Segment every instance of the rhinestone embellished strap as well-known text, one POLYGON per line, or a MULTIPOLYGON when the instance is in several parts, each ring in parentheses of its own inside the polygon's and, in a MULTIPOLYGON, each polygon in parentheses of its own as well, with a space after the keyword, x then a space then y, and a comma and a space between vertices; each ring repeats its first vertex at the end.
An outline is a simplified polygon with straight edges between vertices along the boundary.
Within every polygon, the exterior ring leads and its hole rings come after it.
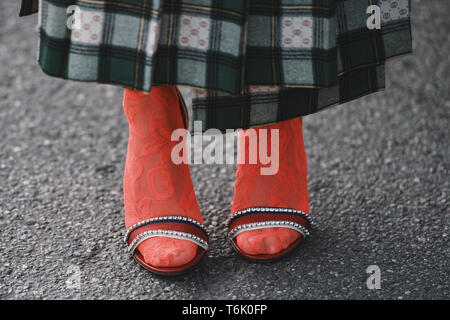
POLYGON ((245 231, 267 228, 280 227, 289 228, 298 231, 305 238, 310 235, 310 233, 307 227, 314 224, 310 216, 305 212, 298 210, 289 208, 267 207, 251 207, 236 212, 231 215, 229 222, 229 231, 228 235, 230 239, 234 239, 239 234, 245 231), (238 219, 252 214, 284 214, 284 218, 278 217, 285 220, 271 220, 241 224, 236 225, 237 221, 232 227, 232 223, 238 219), (307 222, 306 226, 294 221, 289 221, 289 214, 301 218, 307 222))
POLYGON ((311 217, 306 213, 300 210, 293 209, 289 208, 267 207, 250 207, 252 208, 248 208, 241 210, 240 210, 232 214, 230 219, 230 223, 236 219, 242 216, 248 214, 267 213, 271 213, 278 214, 276 213, 287 214, 293 214, 298 215, 306 219, 310 225, 314 225, 314 223, 311 217))
POLYGON ((143 227, 150 224, 172 222, 187 223, 199 228, 203 232, 207 235, 208 235, 207 231, 203 224, 193 219, 187 217, 181 216, 166 216, 162 217, 157 217, 144 220, 133 225, 127 230, 123 240, 128 244, 128 240, 132 232, 133 232, 139 228, 143 227))
POLYGON ((278 227, 289 228, 297 231, 302 234, 303 237, 306 237, 310 235, 309 231, 301 225, 297 223, 289 221, 267 221, 263 222, 252 223, 240 225, 231 230, 228 235, 230 239, 234 238, 239 234, 245 231, 260 229, 267 228, 278 227))
POLYGON ((129 253, 133 254, 137 247, 144 241, 150 238, 160 236, 174 238, 178 239, 191 241, 198 245, 206 251, 208 248, 207 242, 200 238, 196 236, 189 233, 175 231, 165 230, 149 230, 151 231, 146 231, 138 235, 129 245, 127 249, 129 253))

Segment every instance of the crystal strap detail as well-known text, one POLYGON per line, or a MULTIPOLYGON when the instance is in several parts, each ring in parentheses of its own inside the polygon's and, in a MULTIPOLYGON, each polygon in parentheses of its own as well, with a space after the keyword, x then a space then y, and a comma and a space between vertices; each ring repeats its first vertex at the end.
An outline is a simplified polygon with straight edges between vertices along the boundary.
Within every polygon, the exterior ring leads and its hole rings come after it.
POLYGON ((144 220, 133 225, 127 230, 125 235, 124 238, 124 242, 128 243, 128 238, 129 238, 132 232, 143 226, 154 223, 176 222, 180 222, 183 223, 183 222, 191 224, 201 229, 205 234, 206 235, 208 234, 206 229, 203 224, 193 219, 187 217, 179 216, 166 216, 162 217, 157 217, 144 220))
POLYGON ((208 248, 207 242, 200 238, 192 234, 183 232, 166 230, 149 230, 151 231, 146 231, 138 235, 130 244, 127 249, 129 253, 133 254, 136 249, 141 243, 147 239, 160 236, 174 238, 191 241, 201 247, 206 251, 208 248))
POLYGON ((228 235, 230 239, 232 239, 242 232, 252 230, 267 228, 278 227, 289 228, 297 231, 301 233, 304 238, 310 235, 308 229, 301 225, 297 223, 289 221, 266 221, 260 222, 251 223, 240 225, 236 227, 231 230, 228 235))
POLYGON ((298 215, 306 219, 310 225, 314 225, 314 223, 311 217, 306 213, 302 211, 294 209, 289 208, 267 207, 252 207, 246 209, 240 210, 232 214, 230 218, 230 223, 237 218, 246 214, 259 213, 272 213, 293 214, 298 215))

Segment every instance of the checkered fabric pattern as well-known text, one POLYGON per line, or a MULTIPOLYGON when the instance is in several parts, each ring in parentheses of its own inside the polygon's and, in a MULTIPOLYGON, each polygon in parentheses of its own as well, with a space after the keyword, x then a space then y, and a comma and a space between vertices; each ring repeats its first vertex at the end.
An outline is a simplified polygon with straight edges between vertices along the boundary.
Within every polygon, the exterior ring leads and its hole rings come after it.
POLYGON ((164 0, 38 0, 22 0, 21 16, 40 11, 40 25, 39 62, 45 73, 58 77, 75 80, 114 84, 147 92, 155 85, 166 84, 190 87, 194 120, 202 120, 203 130, 214 128, 222 130, 257 126, 306 115, 384 89, 385 83, 385 63, 387 59, 411 53, 410 0, 164 0), (381 7, 381 30, 367 28, 368 8, 371 4, 381 7))

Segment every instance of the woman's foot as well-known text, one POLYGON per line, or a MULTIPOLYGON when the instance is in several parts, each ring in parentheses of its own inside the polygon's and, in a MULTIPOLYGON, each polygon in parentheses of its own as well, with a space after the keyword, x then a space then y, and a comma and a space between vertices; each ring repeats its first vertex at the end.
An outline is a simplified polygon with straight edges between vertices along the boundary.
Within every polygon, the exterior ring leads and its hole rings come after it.
MULTIPOLYGON (((264 147, 260 142, 260 131, 267 128, 267 136, 269 155, 272 150, 270 145, 271 137, 271 129, 279 129, 279 143, 275 146, 274 151, 279 150, 279 169, 277 173, 272 175, 261 175, 260 169, 269 166, 261 164, 258 154, 257 164, 249 164, 249 141, 245 138, 247 130, 240 132, 238 138, 238 157, 245 155, 245 164, 239 164, 237 170, 232 213, 248 208, 257 207, 267 207, 290 208, 299 210, 308 213, 309 209, 307 186, 307 165, 302 133, 302 118, 296 118, 291 120, 256 128, 258 139, 258 150, 264 147)), ((243 252, 249 255, 276 254, 287 248, 302 236, 298 231, 283 227, 275 227, 241 232, 236 237, 236 243, 243 252)))
MULTIPOLYGON (((188 164, 174 164, 171 158, 172 148, 179 142, 170 141, 173 130, 185 127, 175 86, 158 86, 153 88, 149 94, 126 89, 124 93, 124 110, 129 123, 129 138, 124 177, 124 187, 125 221, 127 229, 136 223, 151 218, 163 216, 184 216, 203 223, 201 212, 197 203, 191 179, 188 164)), ((175 267, 183 265, 195 258, 197 251, 197 245, 190 241, 166 237, 153 237, 142 242, 137 248, 146 263, 155 267, 175 267)))
POLYGON ((288 248, 290 244, 299 238, 300 234, 296 231, 285 228, 267 228, 265 229, 261 229, 243 232, 236 237, 237 246, 246 253, 250 255, 271 254, 276 254, 283 250, 288 248))

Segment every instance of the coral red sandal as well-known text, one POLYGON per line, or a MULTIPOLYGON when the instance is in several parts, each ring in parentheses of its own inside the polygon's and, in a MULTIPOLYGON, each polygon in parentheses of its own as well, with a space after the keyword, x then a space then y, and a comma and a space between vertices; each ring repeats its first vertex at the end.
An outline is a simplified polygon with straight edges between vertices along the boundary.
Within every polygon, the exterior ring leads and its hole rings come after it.
POLYGON ((199 262, 208 248, 209 244, 209 238, 206 230, 203 224, 193 219, 181 216, 168 216, 164 217, 158 217, 145 220, 135 224, 127 230, 124 240, 128 246, 127 250, 135 258, 137 262, 147 270, 159 275, 179 275, 188 271, 199 262), (155 267, 145 262, 141 253, 136 249, 144 240, 154 237, 162 237, 160 236, 191 241, 197 245, 197 252, 195 258, 188 262, 187 264, 175 267, 155 267))
POLYGON ((124 175, 124 197, 126 234, 124 239, 127 244, 129 253, 147 270, 160 275, 179 275, 189 270, 199 262, 208 248, 209 240, 195 196, 188 165, 186 163, 174 164, 171 154, 175 143, 171 138, 172 132, 177 129, 186 129, 188 123, 186 107, 180 93, 175 86, 155 86, 149 94, 126 89, 124 93, 124 110, 128 120, 130 129, 127 156, 124 175))
POLYGON ((288 208, 266 207, 253 207, 238 211, 232 214, 228 226, 228 236, 235 250, 245 258, 255 261, 269 261, 276 260, 285 256, 298 246, 302 240, 310 235, 310 229, 313 224, 311 217, 302 211, 288 208), (264 254, 252 255, 248 254, 239 248, 235 239, 237 235, 245 231, 269 228, 277 228, 279 227, 288 228, 299 232, 301 236, 286 248, 275 254, 264 254))
POLYGON ((298 246, 310 233, 312 221, 309 215, 309 201, 307 187, 307 162, 302 133, 302 118, 295 118, 290 120, 242 131, 238 134, 238 159, 245 160, 237 165, 236 178, 234 196, 228 230, 230 239, 236 251, 246 258, 256 261, 266 261, 281 258, 298 246), (258 137, 258 159, 250 160, 256 151, 250 148, 253 144, 247 137, 258 137), (273 156, 270 162, 262 161, 264 151, 273 156), (275 168, 279 170, 271 170, 269 174, 262 174, 262 168, 275 168), (266 138, 261 144, 261 139, 265 134, 266 138))

